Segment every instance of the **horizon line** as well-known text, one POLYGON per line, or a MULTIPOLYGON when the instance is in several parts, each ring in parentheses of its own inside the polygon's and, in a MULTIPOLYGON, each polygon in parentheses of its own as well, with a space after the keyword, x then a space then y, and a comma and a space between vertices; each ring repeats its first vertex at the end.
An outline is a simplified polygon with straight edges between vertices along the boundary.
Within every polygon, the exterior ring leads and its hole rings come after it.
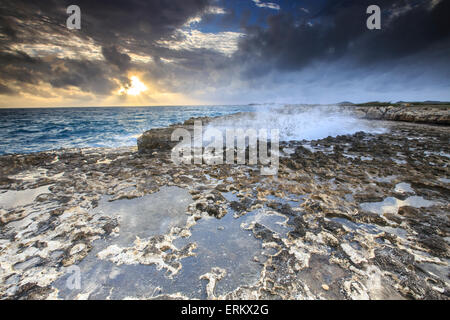
POLYGON ((325 106, 340 105, 358 105, 374 103, 375 104, 396 104, 409 103, 413 104, 418 103, 443 104, 450 104, 450 101, 435 101, 431 100, 417 101, 403 101, 401 100, 396 102, 390 101, 378 101, 356 102, 345 101, 332 103, 295 103, 279 102, 281 103, 273 102, 256 103, 236 104, 182 104, 160 105, 134 105, 124 106, 117 105, 79 106, 31 106, 9 107, 1 107, 0 105, 0 110, 15 109, 51 109, 74 108, 141 108, 164 107, 214 107, 241 106, 248 106, 271 105, 321 105, 325 106))

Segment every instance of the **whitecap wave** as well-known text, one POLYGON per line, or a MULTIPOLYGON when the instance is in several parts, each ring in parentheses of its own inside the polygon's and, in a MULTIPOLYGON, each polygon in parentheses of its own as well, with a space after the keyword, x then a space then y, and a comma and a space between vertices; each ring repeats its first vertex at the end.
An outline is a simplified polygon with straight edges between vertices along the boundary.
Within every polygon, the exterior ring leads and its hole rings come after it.
POLYGON ((207 129, 212 128, 218 129, 224 132, 227 129, 253 129, 257 130, 264 129, 269 130, 278 129, 280 133, 280 141, 305 140, 316 140, 325 138, 329 136, 334 137, 340 135, 354 134, 361 131, 369 133, 382 133, 387 132, 387 128, 383 127, 380 122, 370 121, 358 118, 347 109, 342 108, 338 106, 267 106, 260 109, 256 112, 245 114, 241 114, 237 117, 231 117, 224 120, 214 121, 207 126, 207 129))

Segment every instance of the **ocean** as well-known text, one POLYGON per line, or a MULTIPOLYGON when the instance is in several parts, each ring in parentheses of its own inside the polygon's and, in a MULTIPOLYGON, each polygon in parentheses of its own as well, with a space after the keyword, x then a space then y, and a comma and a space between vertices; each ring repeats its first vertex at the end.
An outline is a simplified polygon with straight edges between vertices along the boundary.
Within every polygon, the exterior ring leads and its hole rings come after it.
POLYGON ((321 139, 330 136, 352 134, 361 131, 376 133, 382 133, 387 130, 377 122, 372 122, 359 119, 335 106, 293 106, 269 105, 251 105, 237 106, 191 106, 157 107, 110 107, 64 108, 15 109, 0 109, 0 154, 28 153, 65 148, 102 147, 110 148, 128 146, 135 146, 140 135, 147 130, 154 128, 165 127, 171 124, 183 122, 192 117, 207 116, 211 117, 224 115, 240 112, 255 112, 253 116, 241 116, 238 121, 233 120, 219 122, 214 124, 218 129, 235 128, 250 129, 280 129, 280 141, 321 139))
POLYGON ((251 106, 173 106, 168 107, 112 107, 44 108, 22 109, 0 109, 0 154, 28 153, 65 148, 100 147, 115 147, 136 145, 137 137, 145 131, 154 128, 165 127, 171 124, 182 122, 192 117, 207 116, 219 116, 244 111, 251 111, 255 108, 251 106))

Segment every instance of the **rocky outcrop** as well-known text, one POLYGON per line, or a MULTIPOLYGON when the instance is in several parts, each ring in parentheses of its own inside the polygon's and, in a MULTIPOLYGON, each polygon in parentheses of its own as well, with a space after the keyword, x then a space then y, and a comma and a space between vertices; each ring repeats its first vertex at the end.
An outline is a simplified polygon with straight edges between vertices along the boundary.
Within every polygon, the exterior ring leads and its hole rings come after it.
POLYGON ((144 154, 151 154, 156 151, 167 151, 172 149, 178 142, 176 141, 172 141, 171 136, 174 131, 178 128, 182 128, 188 130, 193 136, 193 126, 195 121, 201 121, 203 125, 208 123, 212 119, 209 117, 194 117, 187 120, 181 124, 174 124, 168 127, 164 128, 157 128, 151 129, 143 133, 137 140, 137 144, 139 153, 144 154))
POLYGON ((366 107, 351 107, 357 115, 363 118, 377 120, 402 121, 408 122, 433 124, 444 125, 450 125, 450 108, 442 106, 419 106, 403 107, 389 106, 385 107, 379 106, 368 106, 366 107))
POLYGON ((139 137, 137 141, 138 149, 140 153, 151 153, 157 150, 169 150, 177 143, 171 141, 171 135, 174 129, 172 128, 158 128, 156 129, 152 129, 144 133, 139 137))
POLYGON ((151 129, 143 133, 137 140, 137 144, 139 153, 144 154, 151 154, 156 151, 167 151, 172 149, 179 141, 172 141, 171 136, 174 131, 178 128, 187 129, 191 134, 192 137, 194 133, 194 121, 201 121, 202 125, 204 126, 214 120, 220 119, 225 120, 233 119, 237 119, 244 113, 240 112, 241 113, 237 113, 224 116, 212 117, 194 117, 187 120, 181 124, 174 124, 168 127, 164 128, 159 128, 151 129))

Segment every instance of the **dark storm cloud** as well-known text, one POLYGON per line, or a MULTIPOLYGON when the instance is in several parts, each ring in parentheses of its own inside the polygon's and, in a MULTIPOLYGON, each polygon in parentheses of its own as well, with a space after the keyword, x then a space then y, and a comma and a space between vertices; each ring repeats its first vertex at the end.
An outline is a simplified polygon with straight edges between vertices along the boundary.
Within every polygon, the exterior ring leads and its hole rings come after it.
MULTIPOLYGON (((283 1, 273 1, 280 4, 282 10, 267 10, 256 7, 248 0, 250 6, 228 8, 226 0, 38 0, 0 0, 0 94, 13 94, 20 90, 32 90, 43 82, 55 88, 77 88, 85 92, 106 95, 128 83, 127 73, 131 70, 141 71, 143 78, 165 89, 185 93, 203 90, 207 93, 222 90, 241 99, 250 87, 256 97, 271 93, 271 97, 287 82, 307 90, 309 86, 332 88, 333 83, 340 83, 335 87, 336 93, 343 88, 342 84, 352 80, 384 73, 388 77, 395 69, 397 79, 406 87, 411 86, 410 78, 398 74, 420 77, 423 86, 433 87, 440 82, 448 86, 450 39, 450 0, 344 0, 298 1, 299 5, 310 10, 284 10, 283 1), (202 16, 204 24, 213 21, 213 15, 207 16, 210 5, 226 8, 228 13, 221 15, 220 25, 207 28, 208 32, 217 32, 233 30, 247 34, 240 41, 238 51, 231 57, 212 49, 193 47, 175 49, 161 44, 161 40, 183 41, 184 35, 176 32, 191 18, 202 16), (382 30, 371 31, 366 28, 366 8, 373 3, 382 8, 382 30), (70 31, 64 26, 67 18, 66 8, 73 3, 81 7, 81 30, 70 31), (26 44, 42 45, 48 49, 44 54, 27 52, 26 44), (133 54, 151 58, 151 62, 134 61, 133 54), (254 19, 255 10, 265 14, 254 19), (76 40, 88 48, 79 49, 76 40), (89 52, 94 58, 78 52, 89 52), (63 41, 63 52, 59 52, 63 41)), ((386 83, 370 83, 366 85, 382 92, 386 83)), ((283 92, 282 97, 292 91, 290 87, 283 92)))
POLYGON ((188 18, 195 16, 209 5, 210 0, 160 0, 156 1, 126 0, 79 0, 75 1, 59 0, 41 0, 37 1, 23 0, 7 1, 3 0, 0 2, 2 16, 7 16, 45 19, 49 24, 53 24, 57 27, 64 27, 67 17, 66 8, 70 5, 76 3, 82 10, 82 32, 106 44, 111 44, 111 41, 132 40, 138 40, 146 42, 159 39, 170 34, 178 27, 185 23, 188 18))
POLYGON ((122 71, 126 71, 130 66, 131 59, 129 55, 128 54, 120 53, 115 45, 110 47, 102 47, 102 53, 106 61, 107 61, 116 66, 122 71))
MULTIPOLYGON (((118 86, 116 79, 123 83, 128 82, 125 74, 132 66, 130 56, 122 51, 132 52, 159 59, 160 53, 167 53, 167 49, 161 48, 155 42, 170 36, 189 19, 203 12, 209 6, 210 0, 166 0, 152 1, 130 0, 125 1, 115 0, 91 0, 63 1, 51 0, 29 1, 24 0, 8 1, 0 0, 0 48, 2 53, 0 57, 0 79, 8 82, 35 84, 46 82, 57 88, 74 86, 84 91, 106 94, 118 86), (93 40, 95 45, 100 47, 105 61, 86 61, 86 57, 72 58, 50 57, 46 59, 31 56, 15 47, 21 44, 45 44, 50 50, 60 36, 69 39, 74 35, 81 41, 93 40), (81 8, 82 24, 80 31, 69 31, 65 26, 67 17, 66 8, 75 3, 81 8)), ((76 52, 77 47, 67 44, 67 49, 76 52)))
POLYGON ((2 52, 0 55, 0 62, 1 60, 0 69, 1 79, 11 81, 11 82, 16 81, 28 84, 39 84, 39 79, 42 74, 50 73, 51 69, 49 65, 46 64, 39 59, 30 57, 30 56, 23 52, 8 53, 2 52))
POLYGON ((273 69, 294 71, 299 70, 315 62, 331 62, 344 57, 353 61, 358 65, 367 65, 388 62, 425 51, 435 45, 443 45, 449 48, 450 1, 441 1, 432 8, 431 1, 409 1, 381 0, 377 1, 357 0, 333 1, 309 19, 301 19, 288 13, 282 13, 268 17, 268 28, 251 26, 247 31, 248 35, 240 44, 239 57, 241 61, 252 61, 246 71, 248 77, 257 77, 273 69), (371 31, 366 28, 366 8, 375 2, 382 8, 382 29, 371 31))
POLYGON ((57 67, 53 68, 54 76, 48 78, 47 81, 55 88, 64 88, 70 86, 77 87, 86 92, 92 92, 102 94, 108 94, 116 87, 116 83, 112 82, 113 75, 109 67, 96 62, 73 60, 65 60, 61 67, 57 67))
MULTIPOLYGON (((7 39, 14 40, 16 39, 16 33, 12 26, 12 24, 9 20, 8 18, 0 16, 0 34, 3 34, 7 39)), ((0 8, 0 12, 2 12, 1 10, 0 8)))
MULTIPOLYGON (((111 80, 114 76, 113 72, 106 63, 68 59, 62 59, 52 60, 51 63, 40 58, 33 58, 22 52, 17 52, 13 53, 0 53, 0 72, 2 80, 12 84, 16 83, 26 92, 28 88, 21 85, 38 85, 42 82, 50 84, 55 88, 63 88, 72 86, 77 87, 83 91, 103 94, 107 94, 116 87, 116 83, 111 80)), ((13 89, 7 90, 3 88, 0 92, 11 94, 13 89)))

